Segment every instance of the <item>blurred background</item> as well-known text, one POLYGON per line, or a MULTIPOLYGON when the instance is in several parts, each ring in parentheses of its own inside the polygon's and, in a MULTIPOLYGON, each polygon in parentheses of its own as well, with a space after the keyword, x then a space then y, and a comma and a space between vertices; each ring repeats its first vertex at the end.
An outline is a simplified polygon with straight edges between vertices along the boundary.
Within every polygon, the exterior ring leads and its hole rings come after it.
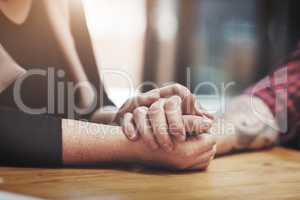
MULTIPOLYGON (((235 82, 227 92, 231 95, 237 94, 263 77, 286 59, 288 54, 296 47, 299 34, 300 2, 295 0, 166 0, 85 0, 84 2, 88 23, 97 57, 104 78, 104 82, 111 98, 117 105, 121 105, 130 94, 129 87, 135 88, 145 81, 151 81, 157 84, 162 85, 171 82, 178 82, 190 88, 200 94, 209 94, 213 92, 211 85, 202 85, 199 89, 198 84, 207 81, 221 88, 223 83, 235 82)), ((152 88, 150 84, 141 88, 144 92, 152 88)))

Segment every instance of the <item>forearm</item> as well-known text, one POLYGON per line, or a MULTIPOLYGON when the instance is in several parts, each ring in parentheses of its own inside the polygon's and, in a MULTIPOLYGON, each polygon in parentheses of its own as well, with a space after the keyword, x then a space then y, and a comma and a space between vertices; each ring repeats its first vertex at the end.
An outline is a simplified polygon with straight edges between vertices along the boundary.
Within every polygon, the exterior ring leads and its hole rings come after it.
POLYGON ((278 130, 276 122, 272 114, 269 109, 262 100, 256 97, 244 96, 240 96, 233 100, 223 116, 218 119, 213 126, 210 132, 215 135, 217 142, 217 154, 223 154, 235 151, 253 150, 265 148, 277 144, 278 136, 278 130))
POLYGON ((95 164, 111 162, 129 162, 135 159, 135 155, 137 155, 136 149, 138 148, 139 143, 133 143, 129 141, 124 135, 121 128, 118 126, 112 126, 100 124, 89 123, 80 121, 68 120, 62 120, 63 156, 63 164, 67 165, 72 164, 95 164))
POLYGON ((17 111, 13 111, 5 109, 0 109, 0 144, 1 148, 0 155, 0 164, 36 166, 61 166, 67 164, 79 164, 98 163, 119 161, 128 162, 134 159, 137 155, 137 149, 142 149, 142 143, 133 143, 127 140, 119 126, 110 126, 79 121, 60 119, 45 115, 30 115, 17 111))

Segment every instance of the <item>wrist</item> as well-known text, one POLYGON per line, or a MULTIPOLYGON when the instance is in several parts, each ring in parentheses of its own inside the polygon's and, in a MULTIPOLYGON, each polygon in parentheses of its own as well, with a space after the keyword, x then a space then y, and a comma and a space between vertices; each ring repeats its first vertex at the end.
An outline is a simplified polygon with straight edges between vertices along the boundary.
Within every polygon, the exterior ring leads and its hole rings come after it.
POLYGON ((211 130, 210 128, 209 133, 213 135, 215 137, 217 145, 217 155, 220 155, 228 153, 232 151, 233 151, 234 148, 237 142, 237 137, 236 130, 234 124, 230 121, 222 117, 218 118, 217 118, 212 125, 211 130))
POLYGON ((91 164, 115 162, 127 162, 132 160, 136 158, 137 152, 134 143, 129 141, 124 135, 120 126, 113 126, 98 124, 89 123, 71 120, 63 120, 62 126, 63 148, 63 160, 64 164, 91 164))

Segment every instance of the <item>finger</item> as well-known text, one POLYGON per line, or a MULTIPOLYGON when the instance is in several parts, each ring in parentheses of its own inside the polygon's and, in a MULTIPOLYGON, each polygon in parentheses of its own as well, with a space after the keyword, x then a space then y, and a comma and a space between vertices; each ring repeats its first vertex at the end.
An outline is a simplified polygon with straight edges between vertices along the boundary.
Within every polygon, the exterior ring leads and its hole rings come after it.
POLYGON ((124 133, 127 137, 130 140, 134 141, 138 139, 138 133, 134 125, 133 119, 133 115, 130 113, 126 113, 124 116, 122 123, 122 128, 124 133))
POLYGON ((159 90, 153 90, 148 92, 129 99, 122 105, 117 114, 117 120, 127 112, 133 112, 134 109, 140 106, 149 106, 158 100, 159 100, 160 97, 159 90))
POLYGON ((155 102, 160 98, 160 94, 158 89, 154 89, 156 90, 152 90, 148 92, 142 94, 137 97, 136 102, 137 102, 136 105, 139 106, 149 106, 155 102))
POLYGON ((160 93, 160 97, 169 97, 175 95, 176 95, 180 96, 182 100, 187 96, 191 95, 191 94, 190 90, 182 85, 178 84, 173 84, 171 85, 170 85, 163 87, 159 89, 160 93))
POLYGON ((214 157, 216 153, 216 144, 212 149, 202 154, 197 158, 196 162, 197 163, 188 169, 197 170, 201 170, 206 169, 211 161, 214 157))
POLYGON ((203 109, 200 104, 199 104, 196 96, 195 95, 191 95, 190 99, 191 97, 192 101, 191 99, 192 108, 193 107, 195 112, 194 114, 201 116, 205 116, 209 118, 210 119, 214 119, 214 116, 203 109))
POLYGON ((190 152, 194 153, 191 155, 193 156, 197 156, 203 154, 203 153, 208 151, 211 150, 216 143, 216 138, 208 134, 202 134, 195 137, 191 140, 188 140, 187 139, 190 150, 190 152))
POLYGON ((195 105, 195 114, 199 116, 204 116, 208 118, 213 120, 214 119, 216 118, 211 114, 208 112, 204 110, 203 109, 199 104, 199 103, 196 102, 195 105))
POLYGON ((205 152, 200 154, 198 158, 197 157, 196 161, 198 164, 207 163, 207 162, 209 163, 214 157, 216 153, 216 146, 215 144, 212 148, 205 152))
POLYGON ((164 107, 169 129, 168 129, 171 135, 172 134, 176 139, 176 140, 181 142, 185 141, 186 137, 182 114, 181 109, 181 103, 182 101, 180 97, 178 96, 173 96, 168 99, 167 99, 164 107))
POLYGON ((203 110, 199 104, 195 95, 191 94, 187 96, 183 99, 182 106, 183 114, 188 115, 192 115, 205 116, 210 119, 214 119, 214 116, 209 113, 208 112, 203 110))
POLYGON ((178 84, 173 84, 161 88, 159 89, 160 93, 160 97, 169 97, 175 95, 176 95, 180 96, 183 102, 184 114, 192 114, 190 115, 196 114, 200 116, 205 116, 211 119, 215 118, 212 115, 200 108, 200 106, 198 105, 196 97, 190 92, 190 90, 182 85, 178 84))
POLYGON ((152 132, 151 126, 148 119, 147 118, 148 108, 146 107, 139 107, 135 109, 133 113, 133 117, 138 131, 139 133, 146 145, 150 147, 150 149, 155 150, 159 148, 158 144, 156 142, 152 132))
POLYGON ((202 109, 199 107, 199 109, 197 105, 195 111, 196 116, 197 115, 200 116, 204 116, 212 120, 216 118, 213 116, 213 115, 202 109))
POLYGON ((216 149, 216 138, 214 136, 207 134, 203 134, 196 136, 196 137, 198 141, 197 143, 199 147, 198 152, 199 155, 203 154, 203 153, 208 151, 212 149, 216 149))
POLYGON ((187 96, 183 99, 182 104, 182 110, 183 114, 188 115, 195 115, 196 113, 195 107, 196 97, 193 95, 191 94, 187 96))
POLYGON ((173 84, 161 88, 159 89, 160 91, 160 97, 169 97, 175 95, 179 95, 182 100, 183 103, 182 104, 183 114, 192 114, 190 115, 196 114, 195 105, 196 99, 194 95, 190 92, 190 90, 182 85, 178 84, 173 84))
POLYGON ((212 124, 212 120, 209 119, 205 117, 203 117, 192 115, 184 115, 183 118, 183 120, 185 128, 186 131, 191 133, 192 132, 201 133, 206 132, 211 128, 212 124))
POLYGON ((148 114, 154 135, 156 140, 165 151, 169 152, 173 150, 173 144, 167 130, 167 122, 166 117, 164 111, 164 102, 161 98, 160 100, 151 105, 151 107, 149 109, 148 114))

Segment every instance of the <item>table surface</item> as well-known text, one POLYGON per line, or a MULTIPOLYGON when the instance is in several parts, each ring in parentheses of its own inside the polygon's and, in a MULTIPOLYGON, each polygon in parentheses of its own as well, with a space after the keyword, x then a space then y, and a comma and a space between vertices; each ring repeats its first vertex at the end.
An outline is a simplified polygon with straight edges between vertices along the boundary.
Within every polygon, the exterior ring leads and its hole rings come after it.
POLYGON ((208 200, 219 199, 242 199, 244 200, 249 199, 253 200, 262 199, 300 199, 300 152, 280 148, 274 148, 274 149, 256 152, 231 155, 215 159, 211 164, 208 170, 204 172, 182 173, 175 173, 142 169, 73 169, 44 169, 22 168, 14 168, 0 167, 0 190, 10 192, 44 198, 57 199, 106 199, 110 200, 119 199, 139 199, 159 200, 172 199, 204 199, 208 200))

